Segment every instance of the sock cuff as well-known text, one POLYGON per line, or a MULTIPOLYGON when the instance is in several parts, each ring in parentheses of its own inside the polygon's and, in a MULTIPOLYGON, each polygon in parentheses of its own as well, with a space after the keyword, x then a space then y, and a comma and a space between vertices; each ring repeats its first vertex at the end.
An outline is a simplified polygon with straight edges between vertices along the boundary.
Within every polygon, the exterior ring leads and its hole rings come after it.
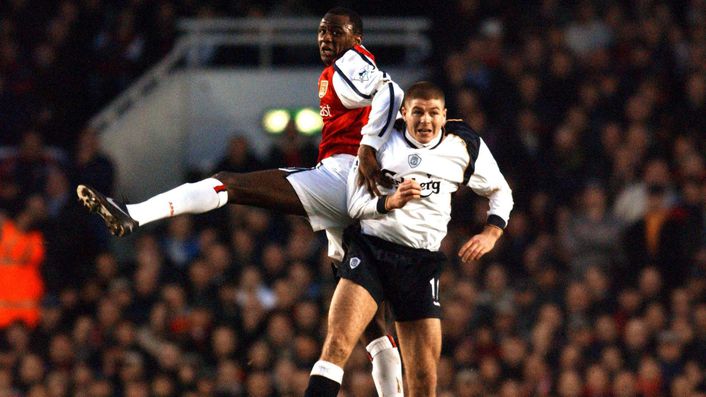
POLYGON ((219 208, 227 204, 228 200, 228 194, 226 186, 220 181, 214 178, 208 178, 196 183, 198 184, 202 184, 207 186, 215 191, 218 197, 219 202, 217 207, 219 208))
POLYGON ((376 339, 369 343, 366 347, 371 359, 377 355, 381 351, 388 349, 397 348, 391 335, 386 335, 376 339))
POLYGON ((341 384, 343 376, 344 370, 340 367, 334 364, 324 360, 318 360, 314 365, 311 372, 311 376, 316 375, 321 376, 341 384))

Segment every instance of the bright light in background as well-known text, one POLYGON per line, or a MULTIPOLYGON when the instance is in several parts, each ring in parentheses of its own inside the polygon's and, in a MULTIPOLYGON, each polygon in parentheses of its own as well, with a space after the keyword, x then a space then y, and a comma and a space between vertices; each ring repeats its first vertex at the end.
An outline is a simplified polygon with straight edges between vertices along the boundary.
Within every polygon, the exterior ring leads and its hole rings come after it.
POLYGON ((297 129, 301 134, 308 135, 312 135, 318 133, 323 128, 323 123, 320 114, 316 111, 311 108, 303 108, 295 114, 295 122, 297 129))
POLYGON ((300 134, 307 136, 312 136, 322 131, 323 123, 320 115, 318 109, 310 107, 302 107, 300 108, 273 108, 265 111, 262 118, 262 124, 266 133, 276 135, 281 134, 286 130, 288 123, 293 120, 296 131, 300 134))
POLYGON ((287 125, 291 118, 289 111, 285 109, 273 109, 265 112, 263 119, 263 126, 265 131, 270 134, 281 134, 285 129, 287 125))

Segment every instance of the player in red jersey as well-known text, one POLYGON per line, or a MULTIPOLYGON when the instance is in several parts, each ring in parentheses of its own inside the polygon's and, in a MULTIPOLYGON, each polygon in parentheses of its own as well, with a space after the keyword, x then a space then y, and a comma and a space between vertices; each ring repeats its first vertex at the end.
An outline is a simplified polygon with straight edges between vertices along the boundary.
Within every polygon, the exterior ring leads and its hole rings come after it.
MULTIPOLYGON (((102 217, 113 234, 122 236, 147 223, 185 213, 203 213, 220 207, 228 203, 254 206, 307 217, 314 230, 325 230, 329 243, 329 256, 336 260, 343 259, 342 232, 352 221, 347 212, 347 181, 356 153, 360 159, 359 179, 373 194, 379 194, 376 184, 389 185, 380 171, 376 157, 376 150, 388 139, 403 98, 403 91, 387 74, 377 68, 374 57, 362 44, 363 24, 356 12, 338 7, 327 11, 319 25, 317 39, 321 59, 325 66, 317 84, 323 128, 319 151, 319 165, 310 169, 273 169, 248 173, 220 172, 210 178, 194 183, 188 183, 153 197, 142 203, 126 205, 102 194, 89 186, 79 185, 77 191, 79 198, 89 209, 102 217)), ((366 348, 373 360, 373 375, 378 393, 385 396, 402 396, 400 358, 392 338, 387 336, 381 323, 372 322, 366 333, 369 343, 366 348)))

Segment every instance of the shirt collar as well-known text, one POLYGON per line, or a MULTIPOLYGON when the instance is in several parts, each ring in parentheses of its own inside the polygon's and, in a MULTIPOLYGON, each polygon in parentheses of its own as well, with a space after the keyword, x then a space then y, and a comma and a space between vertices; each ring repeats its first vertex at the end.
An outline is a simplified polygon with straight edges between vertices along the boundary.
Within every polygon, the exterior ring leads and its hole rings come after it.
POLYGON ((432 148, 436 146, 441 140, 443 135, 443 130, 433 139, 427 143, 421 143, 411 136, 407 129, 405 129, 405 137, 409 144, 419 149, 424 148, 432 148))

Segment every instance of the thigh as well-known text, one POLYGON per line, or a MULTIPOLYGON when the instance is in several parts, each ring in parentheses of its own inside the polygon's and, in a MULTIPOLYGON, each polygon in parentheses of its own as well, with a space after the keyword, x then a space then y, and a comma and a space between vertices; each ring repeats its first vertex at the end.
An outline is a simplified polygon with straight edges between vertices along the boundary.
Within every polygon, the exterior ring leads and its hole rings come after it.
POLYGON ((287 178, 288 173, 279 169, 272 169, 245 173, 220 172, 212 176, 225 185, 228 192, 228 202, 232 204, 239 204, 274 210, 287 214, 305 216, 306 212, 300 197, 287 178))
MULTIPOLYGON (((364 345, 382 336, 387 335, 386 312, 386 306, 383 302, 383 287, 380 281, 375 257, 369 253, 366 247, 360 246, 361 242, 358 235, 350 230, 346 234, 346 242, 348 254, 338 265, 335 271, 336 277, 344 277, 365 288, 379 305, 375 317, 367 326, 361 339, 364 345)), ((331 239, 329 239, 329 247, 331 247, 331 239)), ((329 235, 329 230, 327 230, 327 238, 329 235)))
POLYGON ((343 367, 356 343, 361 336, 365 328, 373 318, 378 307, 376 302, 363 287, 349 280, 341 279, 336 288, 329 308, 327 336, 322 351, 321 359, 328 361, 343 367))
POLYGON ((409 392, 409 397, 424 396, 435 396, 437 373, 437 366, 440 358, 441 344, 441 321, 437 317, 412 321, 395 322, 404 368, 404 376, 409 392))
POLYGON ((287 179, 296 193, 309 219, 311 226, 315 231, 332 228, 342 228, 351 223, 351 219, 348 215, 347 206, 347 179, 354 157, 346 155, 326 159, 316 168, 304 170, 282 170, 288 172, 287 179))
POLYGON ((351 232, 349 228, 344 239, 346 243, 346 252, 343 260, 339 265, 337 269, 337 273, 340 278, 349 280, 365 289, 379 306, 384 299, 384 289, 379 267, 378 259, 374 247, 367 244, 363 236, 356 232, 351 232))

